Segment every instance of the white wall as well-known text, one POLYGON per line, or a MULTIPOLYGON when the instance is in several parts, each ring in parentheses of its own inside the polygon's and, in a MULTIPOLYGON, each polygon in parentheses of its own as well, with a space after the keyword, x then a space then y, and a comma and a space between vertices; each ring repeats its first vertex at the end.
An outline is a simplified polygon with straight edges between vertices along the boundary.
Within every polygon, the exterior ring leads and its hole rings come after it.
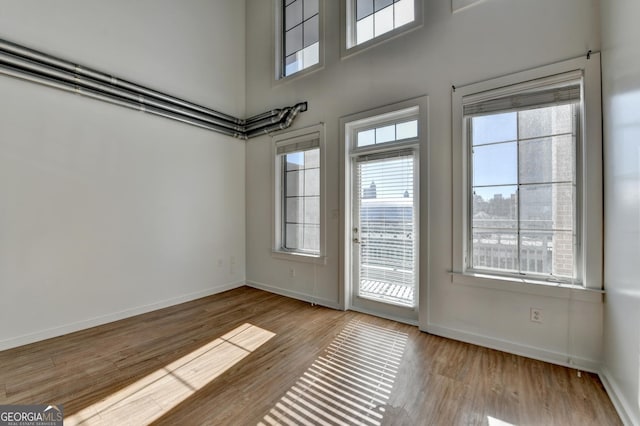
POLYGON ((429 247, 428 255, 421 258, 421 328, 436 333, 500 348, 560 363, 574 362, 588 369, 597 369, 601 358, 602 304, 597 301, 570 300, 559 294, 550 296, 454 285, 448 272, 452 267, 451 148, 451 85, 462 85, 583 55, 590 49, 599 50, 599 4, 598 0, 533 1, 485 0, 452 14, 450 1, 425 0, 424 27, 345 59, 340 59, 340 1, 325 1, 325 67, 317 72, 284 82, 274 82, 273 25, 273 1, 247 0, 247 109, 250 114, 304 100, 309 101, 309 111, 303 113, 295 124, 296 128, 320 122, 326 123, 327 147, 327 239, 328 261, 325 267, 273 259, 270 254, 272 218, 270 138, 264 137, 249 141, 247 149, 247 280, 257 286, 336 307, 340 300, 339 239, 339 177, 339 117, 425 94, 429 96, 429 133, 430 157, 422 156, 422 199, 430 201, 430 210, 422 209, 421 222, 429 218, 430 234, 422 227, 422 254, 429 247), (529 321, 529 307, 544 309, 545 323, 536 324, 529 321), (289 266, 297 268, 295 277, 289 277, 289 266))
MULTIPOLYGON (((0 349, 10 347, 205 295, 243 283, 245 267, 245 143, 180 123, 0 76, 0 349)), ((233 115, 244 116, 245 59, 244 55, 245 3, 234 0, 205 1, 139 0, 135 1, 61 0, 53 2, 0 0, 0 37, 86 65, 208 106, 233 115)))
POLYGON ((640 14, 640 3, 634 0, 602 1, 602 37, 605 164, 605 286, 607 291, 604 320, 604 380, 619 410, 626 414, 628 424, 640 424, 640 283, 638 265, 640 257, 640 114, 640 47, 638 43, 640 35, 637 19, 640 14))

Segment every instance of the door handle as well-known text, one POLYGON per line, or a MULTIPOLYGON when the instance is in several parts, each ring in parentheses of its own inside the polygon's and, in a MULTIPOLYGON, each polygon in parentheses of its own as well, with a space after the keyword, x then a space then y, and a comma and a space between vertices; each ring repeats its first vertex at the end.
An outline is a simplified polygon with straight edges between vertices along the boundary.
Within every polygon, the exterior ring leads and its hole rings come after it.
POLYGON ((360 244, 360 240, 356 237, 357 238, 353 238, 353 242, 359 244, 360 244))

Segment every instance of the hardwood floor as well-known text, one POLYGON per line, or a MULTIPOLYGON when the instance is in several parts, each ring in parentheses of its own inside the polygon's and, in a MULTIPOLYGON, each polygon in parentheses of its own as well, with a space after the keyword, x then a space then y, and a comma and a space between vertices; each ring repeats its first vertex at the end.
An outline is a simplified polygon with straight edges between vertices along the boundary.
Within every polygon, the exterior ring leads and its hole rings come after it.
POLYGON ((417 328, 353 312, 335 311, 246 287, 38 343, 0 352, 0 404, 63 403, 66 424, 201 424, 224 425, 319 424, 410 425, 619 425, 620 421, 597 376, 573 370, 419 332, 417 328))

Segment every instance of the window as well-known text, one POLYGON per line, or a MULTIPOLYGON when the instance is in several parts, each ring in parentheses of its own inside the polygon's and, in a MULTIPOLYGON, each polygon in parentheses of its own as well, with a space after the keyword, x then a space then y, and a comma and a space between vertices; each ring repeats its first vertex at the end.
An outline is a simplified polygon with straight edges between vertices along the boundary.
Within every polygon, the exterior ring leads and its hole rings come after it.
POLYGON ((576 60, 461 88, 454 93, 454 108, 460 121, 459 139, 453 143, 459 158, 454 158, 454 170, 461 180, 454 195, 454 214, 463 225, 454 229, 454 265, 464 273, 482 273, 572 284, 600 286, 601 256, 586 247, 601 248, 601 187, 599 162, 601 157, 599 133, 599 108, 587 103, 594 98, 599 105, 599 73, 595 87, 591 77, 593 65, 599 58, 576 60))
POLYGON ((346 0, 347 20, 346 24, 347 32, 346 45, 348 49, 368 43, 375 39, 379 40, 386 39, 406 30, 411 29, 421 24, 421 1, 417 0, 346 0))
POLYGON ((282 0, 280 13, 282 26, 280 45, 282 54, 278 55, 281 62, 279 77, 286 77, 320 63, 320 0, 282 0))
POLYGON ((418 134, 418 123, 417 119, 388 124, 364 130, 359 130, 356 137, 357 147, 362 147, 370 145, 376 145, 384 143, 400 141, 412 138, 416 138, 418 134))
POLYGON ((484 103, 466 106, 464 111, 468 129, 470 184, 469 198, 470 211, 469 269, 484 269, 559 277, 573 279, 575 274, 577 238, 576 179, 576 143, 580 104, 580 81, 572 81, 561 87, 546 91, 547 97, 538 91, 521 97, 536 97, 531 105, 515 107, 527 102, 513 98, 496 109, 484 103), (480 262, 479 255, 494 251, 484 262, 480 262))
POLYGON ((274 252, 281 254, 301 255, 311 257, 321 257, 324 251, 323 222, 323 181, 322 176, 323 164, 322 145, 323 131, 320 125, 312 128, 287 133, 274 137, 275 165, 275 213, 274 252))

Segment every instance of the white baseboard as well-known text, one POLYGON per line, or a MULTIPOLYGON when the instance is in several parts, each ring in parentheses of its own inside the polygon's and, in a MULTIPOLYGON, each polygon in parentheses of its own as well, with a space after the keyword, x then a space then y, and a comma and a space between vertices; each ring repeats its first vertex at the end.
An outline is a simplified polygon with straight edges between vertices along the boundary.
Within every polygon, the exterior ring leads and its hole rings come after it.
POLYGON ((80 321, 20 336, 15 337, 0 341, 0 351, 5 350, 70 333, 101 325, 175 305, 219 293, 240 287, 244 285, 245 280, 218 285, 202 291, 191 293, 141 306, 80 321))
POLYGON ((447 327, 431 324, 427 324, 426 332, 440 336, 510 353, 542 361, 588 372, 596 373, 600 372, 601 364, 599 361, 573 356, 563 353, 551 351, 496 338, 467 332, 447 327))
POLYGON ((615 408, 623 423, 623 424, 631 426, 636 425, 640 425, 640 417, 637 416, 632 409, 632 407, 607 369, 603 367, 599 375, 601 381, 615 408))
POLYGON ((246 286, 262 290, 283 296, 319 305, 338 310, 343 310, 337 301, 321 298, 304 293, 288 290, 258 282, 246 280, 246 286))

